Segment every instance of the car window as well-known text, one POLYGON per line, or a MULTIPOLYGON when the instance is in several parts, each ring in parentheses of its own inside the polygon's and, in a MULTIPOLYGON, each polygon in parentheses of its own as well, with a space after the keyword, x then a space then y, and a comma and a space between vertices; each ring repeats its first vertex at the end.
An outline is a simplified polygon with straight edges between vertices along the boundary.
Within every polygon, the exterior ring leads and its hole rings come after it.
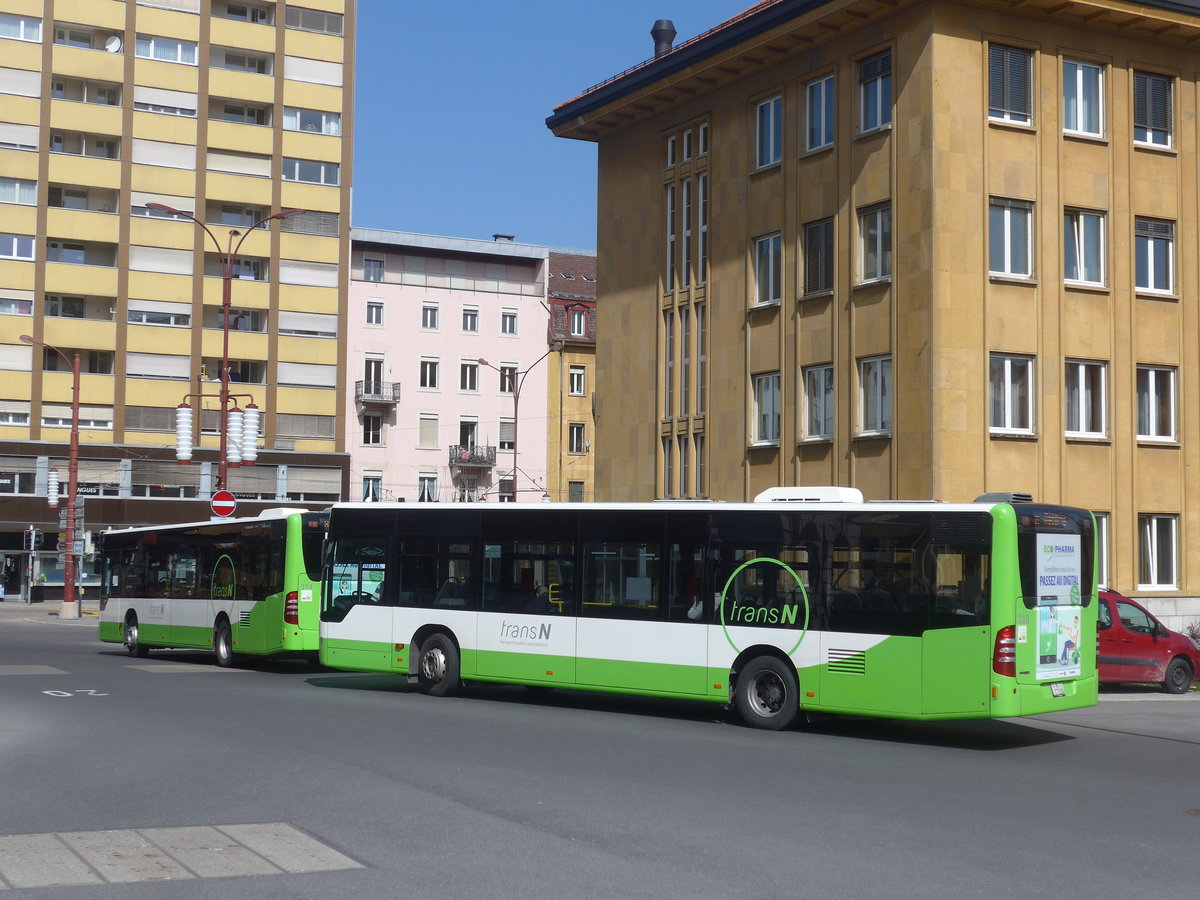
POLYGON ((1129 603, 1118 601, 1116 604, 1118 617, 1126 629, 1133 632, 1148 635, 1153 633, 1153 621, 1147 612, 1129 603))
POLYGON ((1098 630, 1106 630, 1112 627, 1111 611, 1107 600, 1102 599, 1098 606, 1098 619, 1097 626, 1098 630))

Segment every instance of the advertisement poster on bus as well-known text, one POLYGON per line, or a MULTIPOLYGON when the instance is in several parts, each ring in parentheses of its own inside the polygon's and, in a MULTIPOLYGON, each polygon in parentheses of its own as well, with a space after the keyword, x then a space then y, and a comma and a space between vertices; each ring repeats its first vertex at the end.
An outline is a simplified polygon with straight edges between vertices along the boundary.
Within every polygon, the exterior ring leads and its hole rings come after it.
POLYGON ((1037 676, 1039 680, 1077 677, 1081 673, 1079 640, 1080 636, 1082 569, 1081 541, 1079 535, 1039 534, 1037 538, 1037 565, 1036 576, 1038 611, 1038 645, 1037 676))

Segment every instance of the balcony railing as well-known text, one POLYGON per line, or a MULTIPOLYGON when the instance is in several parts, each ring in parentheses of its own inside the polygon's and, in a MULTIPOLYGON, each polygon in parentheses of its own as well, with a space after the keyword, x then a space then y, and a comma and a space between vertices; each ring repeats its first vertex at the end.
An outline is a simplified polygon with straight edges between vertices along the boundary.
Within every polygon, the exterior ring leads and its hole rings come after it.
POLYGON ((491 468, 495 466, 497 449, 495 446, 472 445, 450 445, 449 450, 449 462, 451 466, 477 468, 491 468))
POLYGON ((400 383, 360 380, 355 382, 355 401, 362 403, 393 404, 399 403, 400 398, 400 383))

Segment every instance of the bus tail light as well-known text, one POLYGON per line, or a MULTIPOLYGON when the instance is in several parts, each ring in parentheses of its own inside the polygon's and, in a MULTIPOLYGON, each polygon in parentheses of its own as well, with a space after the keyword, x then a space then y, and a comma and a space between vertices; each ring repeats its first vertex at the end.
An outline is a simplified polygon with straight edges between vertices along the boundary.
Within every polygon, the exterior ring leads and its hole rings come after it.
POLYGON ((287 593, 284 617, 285 624, 298 625, 298 593, 295 591, 287 593))
POLYGON ((1015 677, 1016 653, 1015 627, 1011 625, 1001 628, 997 633, 995 643, 993 659, 993 671, 998 675, 1010 677, 1015 677))

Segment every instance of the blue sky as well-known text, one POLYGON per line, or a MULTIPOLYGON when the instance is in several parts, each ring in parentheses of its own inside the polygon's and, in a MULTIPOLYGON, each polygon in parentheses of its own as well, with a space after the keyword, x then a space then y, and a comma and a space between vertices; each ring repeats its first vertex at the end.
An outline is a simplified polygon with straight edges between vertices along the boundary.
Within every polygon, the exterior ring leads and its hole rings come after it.
POLYGON ((494 233, 514 234, 518 241, 567 248, 595 248, 595 144, 552 137, 544 122, 554 106, 653 55, 649 30, 657 18, 673 20, 680 43, 747 9, 754 0, 566 0, 518 0, 514 2, 399 0, 359 0, 353 226, 490 240, 494 233))

